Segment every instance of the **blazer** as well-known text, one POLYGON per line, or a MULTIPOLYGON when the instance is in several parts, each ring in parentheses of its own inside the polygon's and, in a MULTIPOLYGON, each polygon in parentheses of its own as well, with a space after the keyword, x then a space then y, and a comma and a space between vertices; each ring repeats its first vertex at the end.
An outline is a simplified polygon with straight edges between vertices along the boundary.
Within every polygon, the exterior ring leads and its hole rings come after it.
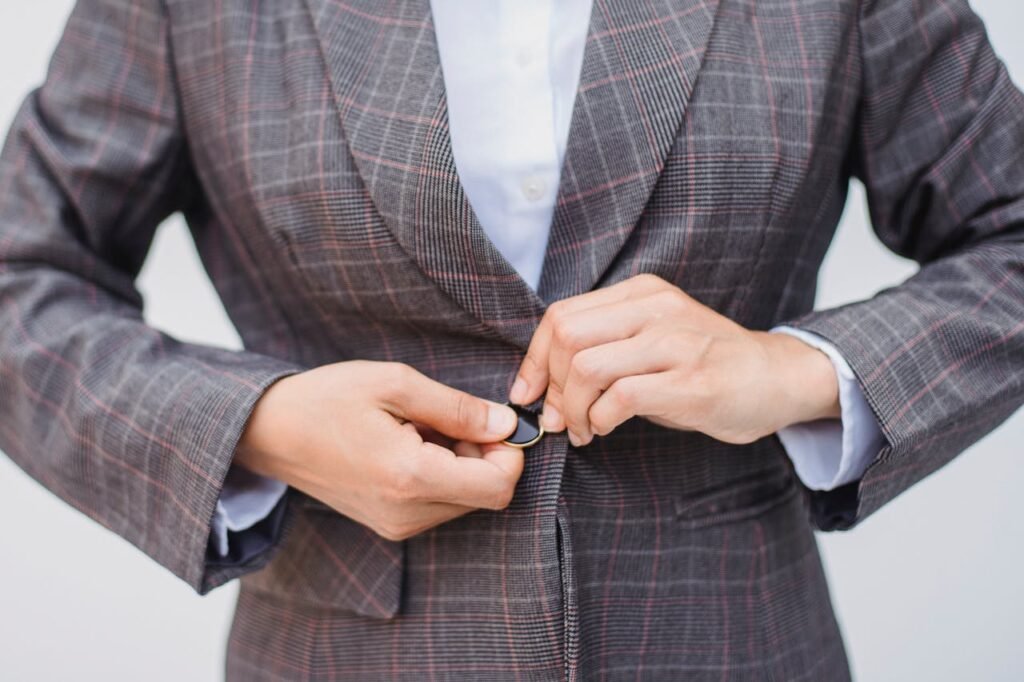
POLYGON ((42 85, 25 99, 0 158, 0 447, 40 483, 147 554, 201 594, 237 577, 242 586, 226 652, 228 680, 353 679, 588 680, 592 679, 847 680, 851 674, 813 532, 854 527, 996 427, 1024 401, 1024 103, 965 0, 599 0, 595 3, 540 287, 533 291, 486 238, 455 173, 429 0, 79 0, 42 85), (799 484, 776 436, 737 446, 636 418, 580 449, 553 433, 531 448, 514 500, 507 510, 474 512, 403 542, 392 542, 292 488, 270 548, 249 561, 217 564, 206 556, 211 517, 238 438, 256 401, 274 380, 318 365, 351 359, 400 361, 454 387, 502 402, 546 305, 642 273, 655 273, 750 329, 786 324, 822 335, 847 358, 887 440, 860 481, 815 493, 799 484), (183 211, 206 269, 245 345, 240 351, 184 342, 145 324, 135 279, 159 221, 183 211), (865 183, 874 230, 889 248, 921 264, 912 278, 852 304, 814 311, 816 276, 843 208, 851 177, 865 183))

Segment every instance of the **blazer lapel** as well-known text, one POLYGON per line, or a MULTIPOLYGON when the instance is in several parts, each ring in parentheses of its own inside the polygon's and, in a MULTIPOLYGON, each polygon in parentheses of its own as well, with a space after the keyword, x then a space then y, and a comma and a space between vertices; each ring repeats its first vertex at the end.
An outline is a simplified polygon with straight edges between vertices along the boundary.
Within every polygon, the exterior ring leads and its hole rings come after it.
POLYGON ((307 0, 321 44, 348 144, 372 200, 386 224, 414 262, 455 301, 503 339, 525 350, 545 308, 544 302, 489 240, 470 204, 457 175, 448 128, 447 99, 428 0, 381 2, 377 0, 307 0))
POLYGON ((719 0, 594 0, 579 88, 575 100, 555 212, 538 293, 547 302, 583 293, 597 285, 637 224, 679 132, 713 26, 719 0))
POLYGON ((306 0, 320 41, 340 119, 358 169, 377 211, 413 261, 452 298, 501 338, 525 350, 548 303, 590 290, 613 260, 639 218, 680 127, 712 25, 718 0, 649 0, 594 0, 580 83, 574 107, 549 243, 538 292, 533 290, 489 240, 471 206, 456 171, 449 132, 444 82, 428 0, 306 0))

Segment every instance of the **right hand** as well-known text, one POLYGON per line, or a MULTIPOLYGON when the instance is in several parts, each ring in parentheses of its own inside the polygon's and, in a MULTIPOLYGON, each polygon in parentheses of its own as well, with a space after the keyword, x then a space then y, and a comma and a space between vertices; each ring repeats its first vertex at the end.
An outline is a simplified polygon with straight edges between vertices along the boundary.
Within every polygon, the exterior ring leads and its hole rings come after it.
POLYGON ((524 466, 523 451, 498 442, 516 430, 516 413, 510 408, 446 386, 401 363, 357 360, 333 363, 279 379, 270 386, 256 404, 237 447, 234 462, 254 472, 283 481, 391 540, 402 540, 478 508, 499 510, 508 506, 524 466))

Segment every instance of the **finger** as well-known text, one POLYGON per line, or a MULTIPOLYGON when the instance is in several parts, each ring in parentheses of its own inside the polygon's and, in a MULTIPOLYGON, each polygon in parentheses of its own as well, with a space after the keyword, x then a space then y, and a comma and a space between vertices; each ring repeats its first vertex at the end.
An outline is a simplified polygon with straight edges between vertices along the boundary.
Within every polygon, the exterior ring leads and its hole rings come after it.
POLYGON ((482 453, 482 458, 504 472, 505 476, 515 484, 521 476, 524 469, 525 459, 523 449, 504 445, 499 443, 488 443, 480 446, 482 453))
POLYGON ((565 430, 566 426, 562 412, 562 405, 563 397, 560 389, 553 386, 549 386, 546 393, 542 411, 540 418, 540 423, 546 432, 558 432, 565 430))
POLYGON ((418 422, 452 438, 477 442, 497 442, 510 435, 515 431, 518 419, 516 413, 509 406, 486 400, 436 381, 405 365, 398 365, 385 399, 387 409, 399 417, 418 422))
POLYGON ((593 432, 600 435, 606 435, 627 420, 635 416, 659 416, 670 397, 666 397, 666 389, 676 378, 666 371, 653 374, 632 375, 618 379, 612 383, 590 407, 588 415, 593 432))
MULTIPOLYGON (((632 337, 643 331, 651 321, 659 316, 656 299, 645 293, 630 299, 585 309, 562 317, 561 327, 554 332, 549 354, 547 398, 544 405, 544 413, 557 411, 556 415, 545 418, 543 423, 552 425, 551 431, 559 431, 568 427, 567 416, 560 400, 551 401, 550 397, 553 392, 563 396, 573 358, 584 349, 632 337)), ((570 430, 570 441, 574 435, 582 436, 581 432, 570 430)))
POLYGON ((641 332, 657 315, 657 311, 647 304, 648 299, 632 299, 606 305, 597 306, 569 314, 560 318, 558 327, 553 331, 549 354, 549 384, 564 390, 573 357, 584 349, 632 337, 641 332))
POLYGON ((617 380, 628 376, 654 373, 673 368, 682 350, 672 348, 671 336, 657 336, 652 332, 585 349, 573 357, 560 403, 561 410, 570 439, 574 445, 585 445, 593 438, 589 415, 590 408, 603 392, 617 380))
POLYGON ((589 309, 647 296, 658 291, 678 289, 659 277, 648 274, 641 274, 607 287, 556 302, 548 308, 532 339, 509 396, 511 402, 526 404, 540 397, 549 384, 547 359, 552 341, 552 333, 560 317, 589 309))
MULTIPOLYGON (((508 451, 519 452, 521 449, 511 447, 500 443, 476 443, 469 441, 455 441, 452 450, 458 456, 478 458, 485 458, 489 457, 493 460, 495 456, 490 454, 496 450, 502 452, 508 451)), ((518 458, 521 463, 523 458, 518 458)))
POLYGON ((559 317, 590 308, 619 302, 645 293, 655 286, 653 277, 634 277, 616 284, 556 302, 549 306, 534 333, 509 395, 509 401, 519 404, 528 404, 541 396, 548 385, 548 358, 553 329, 557 326, 559 317))
POLYGON ((453 446, 451 448, 455 454, 461 457, 470 457, 479 459, 483 457, 482 445, 471 441, 460 440, 462 441, 455 441, 453 446))
POLYGON ((418 452, 422 459, 420 470, 427 500, 467 506, 475 508, 502 509, 508 505, 524 465, 523 453, 521 449, 495 444, 481 445, 481 457, 460 457, 450 451, 430 443, 424 443, 418 452))
POLYGON ((510 503, 517 483, 524 469, 524 453, 522 449, 496 444, 485 444, 481 446, 482 455, 480 459, 460 458, 450 460, 451 466, 438 470, 439 478, 443 479, 440 490, 448 493, 447 501, 472 507, 496 510, 506 508, 510 503))

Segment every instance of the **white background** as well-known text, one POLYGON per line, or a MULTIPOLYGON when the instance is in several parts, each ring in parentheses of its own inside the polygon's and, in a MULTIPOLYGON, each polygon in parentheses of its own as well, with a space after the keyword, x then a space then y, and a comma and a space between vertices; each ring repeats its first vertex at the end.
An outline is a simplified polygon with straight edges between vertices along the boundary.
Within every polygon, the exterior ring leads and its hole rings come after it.
MULTIPOLYGON (((1024 512, 1018 502, 1024 492, 1024 469, 1020 457, 1024 435, 1024 410, 971 450, 879 511, 853 532, 819 535, 831 583, 833 597, 858 681, 1024 681, 1024 512)), ((0 680, 160 680, 198 682, 222 679, 224 647, 236 593, 234 582, 203 598, 127 543, 75 511, 26 476, 5 457, 0 457, 0 680)), ((162 228, 139 283, 145 296, 147 321, 180 338, 239 348, 239 341, 203 273, 183 224, 176 218, 162 228)), ((0 4, 0 127, 5 132, 23 95, 40 81, 73 0, 6 1, 0 4)), ((860 299, 911 274, 916 266, 885 251, 869 231, 860 190, 856 189, 823 271, 818 307, 860 299)), ((1024 10, 1017 0, 975 0, 972 5, 986 19, 991 38, 1019 85, 1024 82, 1024 10)))

